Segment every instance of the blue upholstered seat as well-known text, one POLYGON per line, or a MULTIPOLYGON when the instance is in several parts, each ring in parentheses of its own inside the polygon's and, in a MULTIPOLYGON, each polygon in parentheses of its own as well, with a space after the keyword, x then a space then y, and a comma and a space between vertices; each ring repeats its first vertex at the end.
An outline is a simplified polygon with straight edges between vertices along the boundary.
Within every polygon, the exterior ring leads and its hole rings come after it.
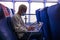
POLYGON ((60 40, 60 30, 59 32, 60 28, 60 4, 57 4, 48 8, 48 13, 50 25, 51 34, 52 36, 52 40, 60 40))
POLYGON ((2 40, 17 40, 17 38, 14 32, 13 33, 12 25, 9 24, 9 20, 11 22, 10 18, 3 18, 5 19, 1 19, 0 22, 0 34, 1 32, 0 36, 2 40))
POLYGON ((40 16, 39 17, 37 16, 39 19, 37 19, 37 21, 39 20, 39 21, 42 21, 44 24, 43 24, 42 31, 43 31, 43 36, 45 37, 45 40, 60 40, 60 31, 59 30, 60 30, 60 4, 57 4, 47 8, 45 8, 42 11, 40 11, 40 16), (40 20, 39 19, 40 19, 40 20))

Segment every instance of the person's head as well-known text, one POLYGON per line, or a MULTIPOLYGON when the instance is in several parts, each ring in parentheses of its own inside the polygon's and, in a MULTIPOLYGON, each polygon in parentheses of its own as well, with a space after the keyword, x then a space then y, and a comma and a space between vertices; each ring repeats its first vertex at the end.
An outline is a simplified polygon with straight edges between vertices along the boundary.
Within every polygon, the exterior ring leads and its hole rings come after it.
POLYGON ((18 13, 20 15, 24 15, 25 14, 27 9, 26 5, 22 4, 19 6, 18 13))

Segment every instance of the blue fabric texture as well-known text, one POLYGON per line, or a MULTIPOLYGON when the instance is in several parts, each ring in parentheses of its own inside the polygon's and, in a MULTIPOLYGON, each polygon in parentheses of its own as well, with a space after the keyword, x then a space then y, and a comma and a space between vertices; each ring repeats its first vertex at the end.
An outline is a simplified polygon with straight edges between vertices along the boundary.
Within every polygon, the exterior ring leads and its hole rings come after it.
POLYGON ((52 40, 60 40, 60 30, 59 32, 60 28, 60 4, 57 4, 48 8, 48 14, 50 22, 50 28, 52 36, 52 40))
MULTIPOLYGON (((37 19, 37 23, 38 22, 40 21, 44 23, 42 28, 43 34, 43 35, 45 38, 45 40, 60 40, 60 30, 59 32, 60 28, 60 4, 57 4, 50 7, 46 8, 44 8, 44 9, 40 11, 40 16, 39 13, 37 17, 36 15, 37 19), (38 18, 39 18, 39 19, 38 20, 38 18)), ((37 13, 38 13, 38 12, 37 11, 37 13)))
POLYGON ((3 10, 1 6, 1 3, 0 5, 0 20, 4 18, 5 18, 5 16, 3 10))
POLYGON ((41 22, 43 22, 42 31, 43 29, 43 34, 45 38, 45 40, 51 40, 51 36, 50 29, 49 18, 47 12, 48 7, 47 7, 43 9, 40 13, 41 22))
POLYGON ((36 13, 37 23, 39 23, 41 19, 40 18, 40 9, 36 10, 36 13))
POLYGON ((48 7, 47 7, 42 10, 41 11, 37 10, 36 12, 37 22, 40 23, 38 22, 43 22, 43 25, 40 31, 43 33, 44 40, 51 40, 51 34, 49 21, 49 17, 47 11, 48 7))
MULTIPOLYGON (((17 40, 17 38, 13 31, 11 27, 11 25, 7 25, 8 23, 6 18, 1 20, 0 21, 0 33, 1 31, 0 37, 4 40, 17 40)), ((9 17, 9 19, 10 19, 10 18, 9 17)), ((8 21, 9 21, 9 20, 8 19, 8 21)))

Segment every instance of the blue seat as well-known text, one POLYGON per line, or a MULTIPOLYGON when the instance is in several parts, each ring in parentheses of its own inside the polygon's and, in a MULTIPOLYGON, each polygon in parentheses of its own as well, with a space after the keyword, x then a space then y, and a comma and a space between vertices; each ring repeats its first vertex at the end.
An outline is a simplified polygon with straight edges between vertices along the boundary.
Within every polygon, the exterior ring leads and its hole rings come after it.
POLYGON ((45 40, 60 40, 60 30, 59 32, 60 28, 60 4, 57 4, 50 7, 46 8, 44 8, 44 9, 40 11, 40 17, 37 17, 41 19, 39 20, 42 21, 44 23, 42 27, 43 35, 44 38, 45 36, 45 40))
POLYGON ((41 21, 40 16, 40 9, 36 10, 36 15, 37 23, 39 23, 41 21))
POLYGON ((10 18, 5 18, 1 20, 0 21, 0 36, 2 40, 18 40, 18 39, 12 27, 13 26, 8 23, 11 22, 10 18))
POLYGON ((60 30, 59 32, 60 28, 60 4, 57 4, 48 8, 48 13, 50 25, 51 34, 52 36, 52 40, 60 40, 60 30))
POLYGON ((47 12, 48 7, 44 8, 41 12, 40 10, 40 16, 41 22, 43 22, 42 30, 43 32, 43 36, 45 40, 51 40, 51 33, 50 29, 49 18, 47 12))
POLYGON ((1 3, 0 5, 0 20, 4 18, 5 18, 5 16, 3 10, 1 6, 1 3))

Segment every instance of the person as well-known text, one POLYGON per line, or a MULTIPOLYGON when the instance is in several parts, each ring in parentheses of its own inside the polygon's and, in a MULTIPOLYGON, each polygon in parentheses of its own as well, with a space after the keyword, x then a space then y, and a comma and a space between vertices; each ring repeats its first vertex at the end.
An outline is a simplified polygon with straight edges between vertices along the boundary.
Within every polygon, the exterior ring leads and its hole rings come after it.
POLYGON ((18 12, 12 17, 12 21, 14 26, 15 31, 17 34, 19 38, 23 37, 24 33, 22 32, 28 32, 26 31, 34 30, 34 28, 32 27, 26 27, 25 23, 23 21, 21 16, 24 16, 25 15, 27 10, 27 6, 23 4, 22 3, 19 7, 18 12))

